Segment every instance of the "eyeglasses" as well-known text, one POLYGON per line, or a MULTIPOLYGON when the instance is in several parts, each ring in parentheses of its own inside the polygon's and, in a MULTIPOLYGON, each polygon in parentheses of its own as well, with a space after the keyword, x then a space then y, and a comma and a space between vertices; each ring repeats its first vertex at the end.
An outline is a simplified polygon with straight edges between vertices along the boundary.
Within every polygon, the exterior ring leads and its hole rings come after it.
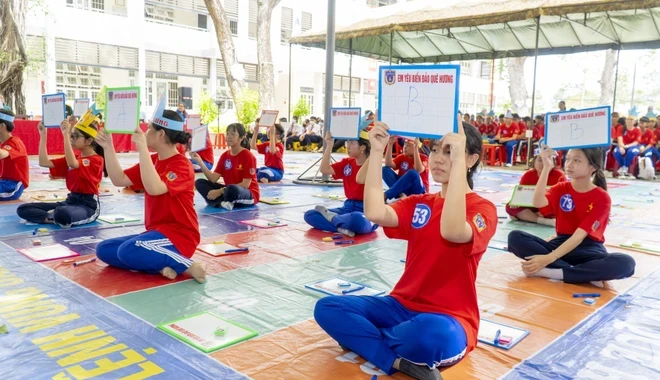
POLYGON ((79 138, 84 137, 82 134, 77 133, 73 133, 69 136, 74 140, 75 140, 79 138))

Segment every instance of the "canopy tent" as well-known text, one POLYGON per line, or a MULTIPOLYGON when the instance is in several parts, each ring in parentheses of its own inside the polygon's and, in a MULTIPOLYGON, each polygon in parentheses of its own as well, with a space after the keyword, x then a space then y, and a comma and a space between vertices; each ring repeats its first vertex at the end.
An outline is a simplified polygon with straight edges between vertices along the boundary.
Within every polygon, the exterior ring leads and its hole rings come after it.
MULTIPOLYGON (((336 44, 335 51, 383 60, 406 63, 417 63, 480 59, 497 59, 509 57, 572 53, 608 49, 660 48, 660 0, 498 0, 461 2, 457 1, 417 0, 375 9, 364 15, 363 19, 336 28, 336 44)), ((311 47, 325 48, 326 34, 324 30, 314 29, 291 38, 290 43, 311 47)))

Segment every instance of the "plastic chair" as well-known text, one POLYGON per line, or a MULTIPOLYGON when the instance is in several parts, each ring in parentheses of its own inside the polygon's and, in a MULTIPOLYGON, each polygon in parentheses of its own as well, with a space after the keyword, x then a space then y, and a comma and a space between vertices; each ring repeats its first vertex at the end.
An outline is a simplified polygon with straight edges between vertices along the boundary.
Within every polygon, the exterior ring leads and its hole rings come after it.
POLYGON ((226 137, 224 133, 219 133, 215 135, 214 148, 221 149, 225 149, 227 148, 226 141, 226 137))

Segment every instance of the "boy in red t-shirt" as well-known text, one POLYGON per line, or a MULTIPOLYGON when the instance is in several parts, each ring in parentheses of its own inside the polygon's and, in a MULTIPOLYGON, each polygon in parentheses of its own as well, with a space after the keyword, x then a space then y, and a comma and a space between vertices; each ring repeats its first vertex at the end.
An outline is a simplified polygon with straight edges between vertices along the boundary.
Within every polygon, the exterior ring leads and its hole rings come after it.
POLYGON ((607 190, 607 185, 603 170, 603 152, 602 148, 572 149, 568 151, 565 167, 567 176, 571 178, 571 182, 561 182, 549 189, 545 187, 554 164, 552 157, 555 153, 546 147, 541 153, 543 161, 543 169, 534 194, 533 205, 537 208, 551 207, 556 219, 556 237, 548 241, 524 231, 512 231, 508 237, 508 250, 523 260, 522 269, 525 275, 544 277, 569 283, 590 283, 602 287, 604 281, 627 278, 634 274, 635 260, 626 254, 608 253, 604 245, 604 235, 611 211, 611 200, 607 190))
POLYGON ((14 116, 11 111, 0 109, 0 201, 9 201, 18 199, 22 194, 24 189, 29 186, 29 164, 25 146, 20 138, 12 136, 14 126, 14 116))
MULTIPOLYGON (((428 166, 428 156, 420 153, 419 148, 421 144, 418 139, 413 140, 405 140, 403 153, 392 159, 391 155, 385 155, 385 165, 382 169, 382 177, 389 189, 384 192, 384 197, 385 201, 392 200, 416 194, 423 194, 429 191, 428 166)), ((392 136, 388 142, 388 146, 387 151, 390 151, 397 137, 392 136)))
POLYGON ((284 150, 284 145, 280 142, 285 131, 281 125, 277 123, 267 129, 268 142, 257 144, 257 133, 253 134, 250 144, 251 149, 255 150, 264 155, 265 166, 257 169, 257 180, 262 183, 275 182, 279 181, 283 178, 284 170, 283 158, 284 150))
POLYGON ((653 130, 649 126, 650 120, 647 116, 643 116, 645 117, 640 118, 639 124, 641 132, 640 143, 640 157, 647 157, 651 159, 654 163, 660 159, 660 153, 656 147, 655 147, 657 140, 653 130))
POLYGON ((512 165, 516 146, 517 146, 520 133, 517 123, 513 123, 513 114, 509 111, 504 118, 504 123, 499 126, 495 139, 500 144, 504 145, 507 153, 507 162, 504 166, 511 167, 512 165))
POLYGON ((459 119, 459 134, 450 133, 433 142, 429 165, 434 180, 442 184, 442 191, 437 194, 415 195, 386 206, 379 197, 382 190, 381 164, 384 150, 390 137, 385 124, 378 122, 368 134, 375 156, 369 159, 365 185, 365 213, 370 220, 383 225, 387 237, 408 241, 404 273, 389 296, 331 296, 320 299, 315 306, 314 315, 316 322, 343 347, 358 354, 389 375, 397 371, 418 379, 441 379, 438 367, 450 366, 457 363, 476 347, 480 320, 475 282, 479 262, 496 230, 498 219, 495 205, 472 191, 472 175, 479 164, 482 145, 482 138, 477 129, 459 119))
POLYGON ((243 148, 242 143, 246 136, 245 127, 239 123, 234 123, 227 126, 226 138, 229 149, 222 154, 217 163, 214 172, 201 165, 201 158, 196 154, 191 154, 191 158, 199 163, 206 178, 200 178, 195 181, 195 188, 201 194, 208 205, 214 207, 221 207, 231 211, 236 206, 246 206, 258 204, 260 196, 260 191, 256 176, 256 159, 249 149, 243 148), (221 176, 224 180, 224 185, 217 183, 221 176))
POLYGON ((614 148, 613 155, 619 165, 618 174, 623 178, 634 178, 633 174, 628 172, 633 162, 640 152, 640 145, 641 131, 638 127, 634 127, 637 120, 637 112, 634 107, 626 119, 626 125, 621 134, 617 136, 617 147, 614 148))

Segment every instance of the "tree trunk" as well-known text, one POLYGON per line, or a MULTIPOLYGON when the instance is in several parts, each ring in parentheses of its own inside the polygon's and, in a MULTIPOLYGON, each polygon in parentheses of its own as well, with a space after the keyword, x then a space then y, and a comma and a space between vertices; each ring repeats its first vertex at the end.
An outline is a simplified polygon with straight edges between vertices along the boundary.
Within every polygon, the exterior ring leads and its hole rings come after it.
POLYGON ((257 31, 257 53, 259 69, 259 94, 260 106, 262 110, 274 109, 274 68, 272 56, 271 39, 271 18, 273 10, 281 0, 258 0, 257 31))
POLYGON ((232 68, 238 61, 233 39, 225 11, 220 0, 204 0, 210 16, 214 24, 219 47, 224 62, 226 76, 234 102, 238 107, 241 94, 246 85, 244 72, 237 80, 232 74, 232 68))
POLYGON ((26 1, 20 0, 0 0, 0 93, 5 99, 5 103, 9 105, 16 114, 26 114, 25 97, 23 91, 23 73, 28 63, 27 56, 24 45, 26 1))
POLYGON ((527 104, 528 95, 524 72, 524 65, 527 57, 518 57, 516 58, 508 58, 507 63, 509 79, 509 89, 511 100, 513 107, 513 112, 519 113, 521 117, 529 114, 529 110, 527 104))
POLYGON ((617 51, 610 49, 605 52, 605 61, 600 81, 601 92, 599 101, 599 105, 611 105, 613 101, 614 87, 614 78, 615 70, 617 63, 617 51))

